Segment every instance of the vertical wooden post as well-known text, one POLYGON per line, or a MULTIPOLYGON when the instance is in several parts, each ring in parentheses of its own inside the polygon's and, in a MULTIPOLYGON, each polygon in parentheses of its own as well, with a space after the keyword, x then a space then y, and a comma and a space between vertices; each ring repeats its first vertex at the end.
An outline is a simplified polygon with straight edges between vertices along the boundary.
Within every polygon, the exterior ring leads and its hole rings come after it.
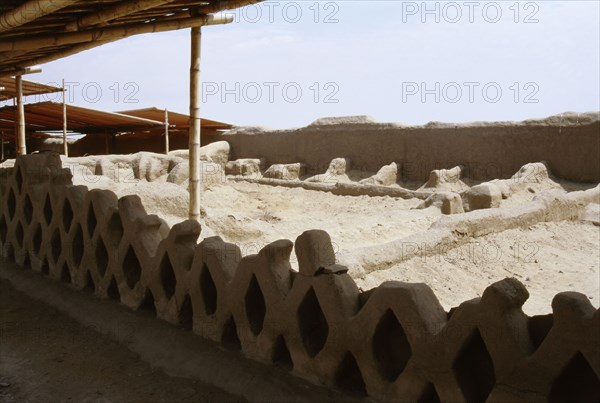
POLYGON ((0 136, 1 152, 0 161, 4 161, 4 131, 0 131, 0 136))
POLYGON ((165 154, 167 154, 168 156, 169 150, 169 124, 168 109, 165 109, 164 114, 164 119, 165 139, 165 154))
POLYGON ((16 84, 17 96, 16 100, 17 104, 17 126, 18 130, 16 140, 17 138, 17 155, 26 155, 25 125, 25 117, 23 101, 23 95, 22 76, 17 74, 16 79, 16 84))
POLYGON ((200 73, 201 51, 201 27, 195 27, 191 29, 191 55, 190 78, 190 117, 189 140, 189 192, 190 196, 189 211, 189 219, 199 221, 200 219, 201 182, 200 167, 200 143, 201 137, 200 114, 200 73))
POLYGON ((68 156, 68 152, 67 131, 67 117, 66 96, 65 81, 63 78, 62 83, 62 89, 63 111, 63 142, 64 154, 67 158, 68 156))

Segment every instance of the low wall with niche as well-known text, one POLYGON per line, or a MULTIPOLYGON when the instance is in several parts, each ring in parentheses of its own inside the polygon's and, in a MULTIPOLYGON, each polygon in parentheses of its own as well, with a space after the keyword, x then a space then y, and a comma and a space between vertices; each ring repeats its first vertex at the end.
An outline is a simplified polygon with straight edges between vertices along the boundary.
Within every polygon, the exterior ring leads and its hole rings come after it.
POLYGON ((595 309, 584 295, 572 292, 555 295, 551 314, 529 317, 520 308, 529 296, 524 286, 513 278, 490 285, 481 297, 466 302, 446 313, 431 290, 425 285, 388 281, 367 292, 360 292, 344 266, 337 265, 329 237, 324 231, 307 231, 294 241, 277 240, 254 255, 242 257, 238 247, 214 237, 196 243, 201 230, 199 223, 187 220, 165 231, 158 217, 146 213, 138 196, 117 197, 113 192, 72 185, 70 170, 62 167, 58 155, 44 154, 19 157, 14 168, 0 170, 0 246, 3 254, 53 280, 66 282, 79 289, 91 291, 98 297, 114 299, 134 310, 150 310, 160 319, 176 324, 267 364, 276 365, 306 379, 355 394, 391 401, 595 401, 600 398, 600 311, 595 309), (292 271, 289 260, 294 245, 300 272, 292 271))

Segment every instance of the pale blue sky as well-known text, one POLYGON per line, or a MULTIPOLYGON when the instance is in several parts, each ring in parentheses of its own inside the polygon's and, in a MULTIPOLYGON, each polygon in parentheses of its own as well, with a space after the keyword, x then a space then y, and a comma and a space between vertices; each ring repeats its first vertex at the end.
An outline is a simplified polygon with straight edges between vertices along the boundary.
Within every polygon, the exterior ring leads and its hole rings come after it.
MULTIPOLYGON (((241 125, 258 125, 283 128, 303 126, 322 116, 369 115, 381 121, 421 124, 430 121, 519 120, 570 111, 581 112, 599 110, 599 88, 600 10, 598 1, 475 2, 471 9, 463 2, 427 2, 428 10, 439 9, 439 23, 434 14, 423 14, 422 2, 383 1, 295 2, 271 2, 238 12, 237 21, 228 25, 203 28, 202 77, 206 87, 202 116, 241 125), (221 89, 231 90, 223 100, 221 89), (423 101, 422 88, 430 91, 423 101)), ((73 104, 113 111, 153 106, 188 113, 189 30, 133 37, 42 66, 44 72, 27 78, 43 82, 59 82, 62 78, 80 85, 72 92, 73 104), (127 102, 125 96, 136 89, 137 93, 127 102)))

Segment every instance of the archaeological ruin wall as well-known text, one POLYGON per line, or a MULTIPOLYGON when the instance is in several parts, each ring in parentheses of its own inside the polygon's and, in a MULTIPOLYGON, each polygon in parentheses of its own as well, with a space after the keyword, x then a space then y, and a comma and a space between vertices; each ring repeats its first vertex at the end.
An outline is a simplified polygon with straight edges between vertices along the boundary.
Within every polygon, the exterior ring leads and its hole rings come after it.
POLYGON ((339 118, 321 119, 306 127, 290 130, 269 130, 258 128, 241 128, 230 131, 219 137, 232 145, 232 160, 243 158, 263 158, 268 165, 275 164, 304 163, 310 172, 317 174, 323 172, 333 158, 346 157, 352 161, 353 169, 376 172, 380 167, 395 162, 400 166, 403 180, 426 181, 431 170, 461 166, 465 168, 464 176, 476 180, 504 179, 509 177, 523 165, 536 161, 545 161, 554 175, 560 178, 577 182, 600 182, 600 160, 596 157, 600 146, 600 116, 597 112, 584 114, 567 113, 540 120, 532 120, 520 122, 489 122, 462 124, 432 123, 422 126, 404 126, 399 124, 375 123, 365 119, 349 119, 339 118))
POLYGON ((524 286, 513 278, 490 285, 481 296, 446 312, 427 285, 388 281, 367 292, 360 291, 344 266, 337 264, 329 236, 324 231, 306 231, 296 241, 276 240, 255 255, 242 257, 239 248, 214 236, 197 243, 201 229, 199 223, 187 220, 166 230, 157 216, 147 214, 138 195, 117 198, 113 192, 72 185, 71 171, 62 167, 59 155, 43 154, 19 157, 14 168, 0 169, 0 247, 4 255, 54 281, 61 281, 99 298, 113 299, 136 311, 150 311, 158 318, 222 344, 226 348, 237 349, 250 358, 313 381, 353 394, 391 401, 598 401, 600 397, 600 314, 582 294, 571 292, 556 294, 549 314, 529 317, 520 309, 529 296, 524 286), (300 271, 291 270, 290 257, 293 246, 297 255, 300 271))

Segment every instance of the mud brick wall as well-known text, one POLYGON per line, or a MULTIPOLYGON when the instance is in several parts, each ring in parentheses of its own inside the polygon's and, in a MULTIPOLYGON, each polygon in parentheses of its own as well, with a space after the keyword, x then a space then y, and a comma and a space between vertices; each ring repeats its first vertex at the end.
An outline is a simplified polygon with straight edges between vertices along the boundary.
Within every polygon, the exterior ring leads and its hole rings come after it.
POLYGON ((344 267, 336 264, 329 236, 323 231, 306 231, 295 242, 300 272, 291 271, 289 260, 293 244, 290 240, 275 241, 255 255, 242 257, 239 248, 214 236, 196 244, 201 230, 199 223, 187 220, 164 232, 157 216, 147 215, 137 195, 118 198, 111 192, 72 185, 70 171, 61 167, 59 156, 40 154, 18 158, 15 168, 0 170, 0 246, 3 254, 55 281, 63 281, 102 298, 112 298, 134 310, 149 310, 159 318, 235 349, 253 359, 288 370, 301 377, 351 393, 391 401, 467 401, 472 402, 541 401, 598 401, 600 397, 600 311, 593 308, 585 296, 574 292, 557 294, 552 303, 552 314, 529 317, 520 310, 529 293, 517 280, 507 279, 489 286, 481 298, 470 300, 446 313, 427 285, 388 281, 367 292, 360 292, 344 267))
POLYGON ((600 121, 597 113, 583 114, 566 114, 541 120, 518 122, 492 122, 465 124, 432 123, 424 126, 404 126, 396 124, 370 123, 345 123, 313 124, 306 127, 292 130, 264 130, 253 128, 234 130, 220 137, 231 144, 232 159, 245 158, 264 158, 268 164, 305 162, 309 171, 315 174, 324 172, 332 159, 345 156, 351 160, 353 169, 376 172, 379 168, 392 162, 400 164, 403 180, 426 181, 431 170, 453 167, 459 165, 465 167, 464 176, 482 181, 508 178, 522 166, 531 162, 546 161, 550 169, 557 177, 578 182, 600 182, 600 161, 597 156, 600 145, 600 121))

